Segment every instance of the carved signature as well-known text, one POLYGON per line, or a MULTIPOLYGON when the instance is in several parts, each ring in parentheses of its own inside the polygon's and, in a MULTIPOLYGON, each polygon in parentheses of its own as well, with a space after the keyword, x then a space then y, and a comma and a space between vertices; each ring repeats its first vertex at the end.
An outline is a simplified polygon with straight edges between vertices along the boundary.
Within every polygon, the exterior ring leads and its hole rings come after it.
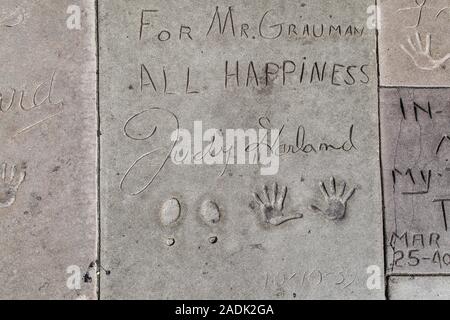
POLYGON ((62 112, 62 108, 64 104, 63 100, 61 99, 57 101, 54 100, 54 87, 56 75, 56 71, 54 71, 49 80, 38 84, 35 88, 29 100, 31 100, 30 104, 26 106, 25 99, 26 94, 25 90, 18 90, 11 87, 8 102, 6 98, 6 95, 0 92, 0 116, 5 115, 13 111, 15 106, 20 112, 30 112, 45 105, 46 106, 56 106, 57 110, 50 115, 31 124, 17 131, 14 135, 15 137, 27 132, 36 127, 50 120, 58 115, 62 112))
MULTIPOLYGON (((135 196, 139 195, 146 191, 158 176, 170 158, 172 152, 178 140, 177 138, 170 146, 166 155, 165 155, 161 164, 157 166, 155 172, 151 175, 149 180, 143 185, 134 188, 130 190, 126 187, 127 183, 126 183, 131 173, 135 171, 137 167, 142 161, 147 159, 161 151, 164 151, 167 147, 156 148, 139 156, 130 166, 127 170, 120 183, 120 189, 130 195, 135 196)), ((147 113, 150 112, 164 113, 174 120, 176 124, 176 131, 181 127, 177 116, 170 111, 158 107, 154 107, 140 112, 136 114, 127 120, 123 129, 125 135, 129 138, 136 141, 146 141, 155 135, 158 130, 158 126, 156 124, 148 133, 143 135, 139 134, 132 134, 128 127, 136 120, 147 113)))
MULTIPOLYGON (((171 157, 180 139, 179 131, 180 127, 180 123, 177 115, 170 111, 158 107, 154 107, 142 111, 130 117, 125 123, 123 130, 125 136, 134 141, 147 142, 155 136, 163 127, 155 124, 145 128, 139 132, 133 130, 133 124, 143 121, 143 117, 155 113, 160 113, 170 118, 175 125, 172 132, 177 132, 177 136, 173 139, 167 139, 173 141, 164 146, 156 147, 149 151, 140 155, 127 169, 120 183, 120 189, 127 194, 134 196, 140 195, 148 189, 159 175, 171 157), (150 165, 155 170, 151 171, 146 168, 141 170, 137 168, 145 166, 144 161, 157 161, 156 166, 154 163, 150 165), (133 182, 132 176, 139 176, 140 180, 145 180, 145 182, 133 182)), ((298 153, 304 154, 330 152, 349 152, 354 149, 357 149, 354 142, 354 125, 350 126, 348 137, 343 141, 337 143, 333 143, 322 141, 315 143, 311 143, 305 140, 307 139, 305 128, 301 126, 297 127, 295 143, 291 144, 279 144, 279 147, 275 147, 282 133, 286 131, 286 126, 282 125, 279 131, 281 134, 274 138, 271 145, 266 145, 270 151, 281 156, 284 155, 294 155, 298 153)), ((271 130, 271 123, 270 119, 266 117, 259 118, 259 126, 264 129, 271 130)), ((220 176, 224 174, 230 162, 231 151, 223 148, 222 151, 226 157, 226 162, 220 176)), ((245 148, 246 152, 251 152, 259 147, 260 143, 256 144, 247 144, 245 148)), ((197 156, 204 157, 204 153, 197 156)))

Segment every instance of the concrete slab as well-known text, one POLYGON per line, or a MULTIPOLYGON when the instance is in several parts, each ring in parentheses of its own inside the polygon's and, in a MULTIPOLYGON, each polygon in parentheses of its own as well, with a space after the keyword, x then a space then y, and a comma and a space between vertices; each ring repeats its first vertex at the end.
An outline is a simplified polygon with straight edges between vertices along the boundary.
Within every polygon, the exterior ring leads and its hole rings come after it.
MULTIPOLYGON (((100 43, 101 167, 102 265, 110 274, 102 273, 100 290, 102 299, 225 299, 314 299, 380 299, 384 297, 381 193, 378 148, 376 34, 367 25, 367 11, 374 1, 291 1, 241 2, 231 5, 223 0, 214 5, 207 1, 100 1, 100 43), (214 138, 225 137, 228 129, 280 129, 279 146, 271 149, 280 159, 279 171, 272 175, 262 176, 260 165, 214 165, 200 164, 182 165, 172 161, 171 150, 180 150, 181 141, 169 138, 178 127, 192 132, 216 128, 214 138), (375 274, 375 286, 367 286, 367 279, 375 274)), ((197 158, 184 158, 186 162, 206 160, 204 155, 197 158)), ((220 152, 208 155, 217 158, 228 154, 220 152)))
POLYGON ((388 274, 448 274, 450 270, 450 255, 449 218, 448 213, 450 209, 450 143, 448 125, 450 118, 450 89, 396 89, 382 89, 380 93, 381 117, 381 136, 386 228, 386 249, 388 274))
POLYGON ((0 266, 0 299, 91 299, 96 297, 95 269, 93 274, 91 264, 96 260, 96 147, 96 79, 95 10, 93 1, 83 0, 74 5, 73 1, 21 1, 3 0, 0 10, 0 62, 2 69, 0 80, 0 137, 1 141, 0 164, 0 241, 1 245, 0 266), (82 278, 89 270, 92 274, 85 277, 86 283, 82 278))

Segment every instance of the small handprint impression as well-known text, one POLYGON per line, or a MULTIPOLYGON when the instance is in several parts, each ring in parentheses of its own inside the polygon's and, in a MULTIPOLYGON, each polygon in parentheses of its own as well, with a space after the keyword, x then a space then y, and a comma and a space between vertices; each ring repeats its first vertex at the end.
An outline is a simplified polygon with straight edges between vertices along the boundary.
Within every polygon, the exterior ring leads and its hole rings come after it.
POLYGON ((7 174, 8 167, 6 163, 1 164, 0 190, 0 208, 5 208, 9 207, 13 205, 16 199, 16 195, 19 188, 25 178, 26 174, 24 166, 19 167, 13 166, 10 170, 10 175, 7 174))
POLYGON ((450 58, 450 53, 444 57, 440 59, 434 59, 431 54, 431 35, 429 34, 426 35, 425 46, 423 46, 422 40, 420 34, 416 31, 415 41, 412 40, 411 37, 408 37, 408 43, 409 47, 405 47, 404 45, 399 45, 402 49, 413 61, 418 68, 429 71, 434 70, 440 67, 447 62, 450 58))
POLYGON ((269 193, 269 189, 266 184, 263 188, 263 193, 262 197, 258 194, 254 192, 254 197, 259 205, 259 209, 265 223, 275 226, 278 226, 288 221, 302 218, 304 216, 301 214, 297 214, 285 215, 283 211, 284 211, 284 203, 286 198, 287 192, 287 187, 282 187, 280 191, 277 183, 274 183, 270 197, 269 193))
POLYGON ((323 182, 320 183, 320 189, 324 198, 326 203, 325 207, 311 205, 311 210, 321 212, 326 219, 330 220, 341 220, 345 217, 347 206, 347 202, 354 194, 357 188, 353 188, 345 194, 346 190, 346 183, 344 182, 340 192, 337 194, 336 182, 335 178, 331 176, 330 181, 330 190, 328 191, 325 186, 323 182))

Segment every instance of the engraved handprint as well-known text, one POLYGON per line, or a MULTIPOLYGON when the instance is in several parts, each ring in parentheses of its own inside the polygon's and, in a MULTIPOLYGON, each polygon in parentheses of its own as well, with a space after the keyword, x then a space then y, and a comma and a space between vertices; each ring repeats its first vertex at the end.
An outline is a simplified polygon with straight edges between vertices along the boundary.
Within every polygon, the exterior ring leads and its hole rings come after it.
POLYGON ((17 168, 16 166, 12 166, 10 175, 7 178, 7 164, 3 163, 1 167, 0 188, 0 208, 5 208, 9 207, 14 204, 16 198, 16 194, 20 186, 24 180, 26 175, 25 168, 23 167, 17 168))
POLYGON ((427 34, 425 42, 425 46, 423 46, 422 41, 420 34, 416 32, 415 44, 411 38, 412 37, 408 37, 408 42, 409 46, 408 48, 403 45, 399 45, 402 49, 414 62, 417 67, 423 70, 433 70, 443 65, 446 61, 450 59, 450 53, 441 59, 434 59, 431 54, 431 35, 427 34))
POLYGON ((347 206, 348 200, 352 197, 356 190, 356 188, 352 188, 347 194, 345 194, 346 188, 346 183, 344 182, 341 190, 338 195, 337 193, 335 177, 330 177, 330 193, 326 188, 323 182, 320 183, 320 189, 325 200, 326 204, 326 208, 322 208, 314 205, 310 206, 312 210, 321 212, 324 216, 326 218, 330 220, 341 220, 345 217, 347 206))
POLYGON ((278 226, 288 221, 301 218, 304 216, 301 214, 296 214, 286 215, 283 213, 284 207, 284 202, 286 198, 287 192, 287 187, 282 188, 281 192, 279 192, 277 183, 274 183, 272 190, 272 194, 273 195, 269 196, 269 188, 265 185, 263 188, 263 197, 254 192, 254 196, 259 205, 259 209, 265 223, 270 224, 274 226, 278 226))

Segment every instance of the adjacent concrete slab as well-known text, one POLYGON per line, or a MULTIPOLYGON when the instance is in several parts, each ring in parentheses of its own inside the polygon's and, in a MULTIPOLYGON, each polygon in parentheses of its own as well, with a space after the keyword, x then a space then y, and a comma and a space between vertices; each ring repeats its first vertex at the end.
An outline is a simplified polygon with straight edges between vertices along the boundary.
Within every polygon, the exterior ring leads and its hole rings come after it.
POLYGON ((382 89, 380 93, 381 117, 381 135, 386 227, 386 248, 388 272, 397 274, 450 273, 450 163, 450 141, 449 134, 450 106, 450 89, 382 89))
POLYGON ((91 283, 88 275, 78 288, 78 282, 96 258, 96 111, 95 10, 93 1, 71 1, 21 1, 3 0, 0 9, 0 63, 2 67, 0 82, 0 137, 1 141, 0 164, 0 239, 1 246, 0 265, 0 299, 62 299, 95 298, 95 274, 91 283), (81 23, 81 30, 77 29, 77 20, 81 23))
POLYGON ((448 32, 450 25, 450 3, 446 0, 435 0, 431 1, 421 0, 379 0, 380 18, 379 49, 381 85, 389 86, 450 87, 450 77, 449 73, 450 63, 450 40, 448 36, 448 32))
POLYGON ((450 300, 450 277, 389 277, 389 298, 392 300, 450 300))
POLYGON ((241 1, 229 10, 227 1, 129 1, 100 1, 100 38, 101 172, 102 267, 109 273, 102 273, 100 290, 102 299, 141 298, 148 299, 243 298, 300 299, 329 298, 380 299, 384 297, 381 192, 378 150, 376 33, 367 26, 367 10, 375 1, 269 1, 263 2, 241 1), (279 172, 272 176, 262 176, 258 165, 178 165, 171 162, 170 153, 174 146, 170 138, 177 126, 193 132, 194 121, 202 121, 203 131, 213 127, 224 132, 228 129, 281 129, 280 147, 275 149, 281 156, 279 172), (264 190, 278 200, 266 202, 264 190))

